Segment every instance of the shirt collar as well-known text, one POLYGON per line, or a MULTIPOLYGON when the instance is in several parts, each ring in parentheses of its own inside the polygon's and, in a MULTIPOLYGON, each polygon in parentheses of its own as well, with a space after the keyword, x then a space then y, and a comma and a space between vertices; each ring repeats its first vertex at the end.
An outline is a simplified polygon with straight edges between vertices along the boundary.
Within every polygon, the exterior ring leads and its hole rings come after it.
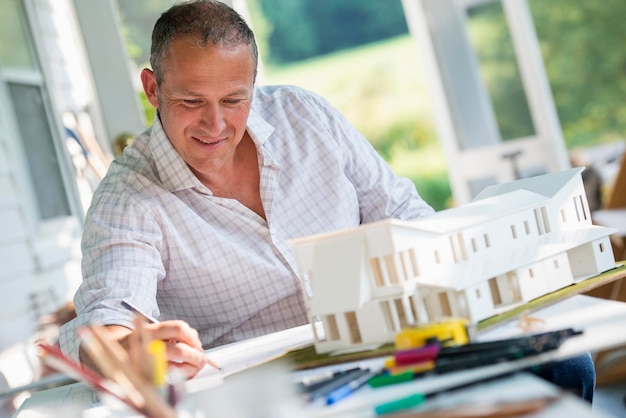
POLYGON ((198 188, 207 190, 195 176, 182 158, 173 147, 165 132, 157 114, 155 118, 151 129, 149 143, 157 170, 158 176, 164 188, 172 192, 192 188, 198 188))

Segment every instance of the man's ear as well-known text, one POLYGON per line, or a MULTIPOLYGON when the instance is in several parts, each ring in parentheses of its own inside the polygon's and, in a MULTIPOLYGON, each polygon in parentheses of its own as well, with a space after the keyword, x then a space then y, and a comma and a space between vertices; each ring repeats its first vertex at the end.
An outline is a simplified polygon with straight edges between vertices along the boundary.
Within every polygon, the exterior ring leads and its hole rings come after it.
POLYGON ((156 77, 153 71, 149 69, 144 68, 141 73, 141 79, 144 91, 149 102, 156 108, 158 108, 157 86, 156 77))

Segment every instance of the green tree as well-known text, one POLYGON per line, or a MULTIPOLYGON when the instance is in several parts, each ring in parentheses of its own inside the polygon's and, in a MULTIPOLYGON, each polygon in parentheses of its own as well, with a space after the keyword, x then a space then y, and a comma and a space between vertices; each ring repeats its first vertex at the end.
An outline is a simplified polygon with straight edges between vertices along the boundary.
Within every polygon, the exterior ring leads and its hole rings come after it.
POLYGON ((268 39, 269 53, 265 58, 272 63, 283 63, 296 61, 387 38, 407 32, 406 22, 400 0, 382 1, 345 0, 337 1, 303 0, 254 0, 259 2, 260 9, 271 28, 268 39))
POLYGON ((530 5, 558 113, 568 148, 610 141, 623 137, 626 130, 626 51, 623 47, 626 41, 626 26, 622 23, 626 17, 626 2, 619 0, 590 1, 584 0, 529 0, 530 5))

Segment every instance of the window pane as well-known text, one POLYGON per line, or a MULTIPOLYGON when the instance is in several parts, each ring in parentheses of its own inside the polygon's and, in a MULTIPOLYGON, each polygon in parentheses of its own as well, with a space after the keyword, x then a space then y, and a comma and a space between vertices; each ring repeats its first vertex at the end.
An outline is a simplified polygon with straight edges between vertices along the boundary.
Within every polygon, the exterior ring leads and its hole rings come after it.
POLYGON ((50 127, 47 118, 40 87, 14 83, 8 83, 9 88, 15 110, 19 128, 35 191, 41 218, 42 220, 71 215, 67 196, 62 177, 50 127))
POLYGON ((530 113, 519 70, 512 41, 503 9, 500 0, 468 9, 468 28, 470 39, 477 53, 481 73, 491 98, 501 136, 504 141, 534 135, 535 129, 530 113))
POLYGON ((0 44, 0 59, 4 68, 21 68, 36 69, 31 53, 28 38, 24 16, 18 0, 4 0, 0 9, 0 39, 3 40, 0 44))

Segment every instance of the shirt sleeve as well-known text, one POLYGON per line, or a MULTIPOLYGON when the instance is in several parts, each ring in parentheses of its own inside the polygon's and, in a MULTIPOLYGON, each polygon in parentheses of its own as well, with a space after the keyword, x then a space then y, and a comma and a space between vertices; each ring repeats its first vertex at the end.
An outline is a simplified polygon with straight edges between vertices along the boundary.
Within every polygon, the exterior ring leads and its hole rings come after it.
POLYGON ((59 340, 62 350, 73 359, 78 360, 80 342, 77 333, 78 329, 89 324, 109 325, 114 324, 133 328, 133 314, 122 307, 121 301, 129 297, 133 302, 152 315, 159 316, 156 300, 157 281, 165 276, 162 255, 159 250, 162 246, 162 233, 155 218, 148 205, 140 203, 114 185, 101 190, 108 190, 95 196, 86 218, 82 241, 83 258, 82 262, 83 280, 74 297, 77 317, 63 326, 60 331, 59 340))

